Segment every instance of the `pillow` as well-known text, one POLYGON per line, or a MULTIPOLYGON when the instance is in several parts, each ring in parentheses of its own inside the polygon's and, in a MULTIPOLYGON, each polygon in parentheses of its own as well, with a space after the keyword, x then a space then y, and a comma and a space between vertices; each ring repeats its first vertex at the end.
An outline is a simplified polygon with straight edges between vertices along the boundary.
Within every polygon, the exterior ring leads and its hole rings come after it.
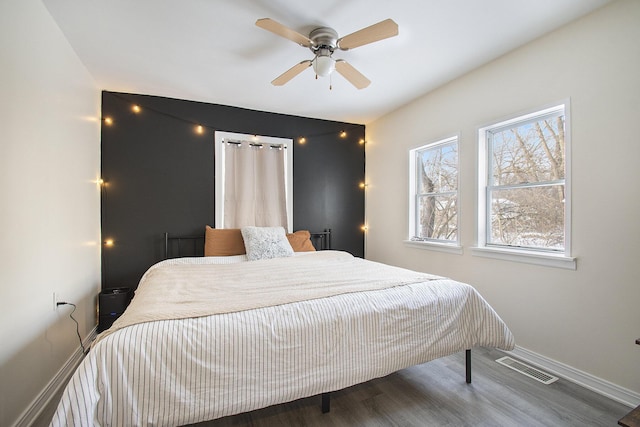
POLYGON ((207 225, 205 232, 205 237, 204 256, 228 256, 241 255, 246 253, 244 243, 240 229, 214 229, 207 225))
POLYGON ((307 230, 300 230, 293 233, 288 233, 286 236, 295 253, 296 252, 304 252, 315 251, 313 244, 310 239, 310 232, 307 230))
POLYGON ((283 227, 258 227, 250 226, 241 228, 241 233, 244 240, 248 261, 292 256, 294 252, 287 238, 283 227))

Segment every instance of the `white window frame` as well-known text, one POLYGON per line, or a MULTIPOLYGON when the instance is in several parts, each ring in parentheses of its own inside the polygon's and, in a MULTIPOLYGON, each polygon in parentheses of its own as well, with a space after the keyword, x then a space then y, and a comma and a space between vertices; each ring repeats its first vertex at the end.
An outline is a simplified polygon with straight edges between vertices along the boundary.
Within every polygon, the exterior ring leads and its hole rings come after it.
POLYGON ((460 232, 460 220, 461 216, 460 205, 461 200, 460 193, 460 139, 458 133, 456 135, 445 137, 409 150, 409 211, 407 239, 403 242, 407 246, 422 249, 433 250, 450 253, 458 254, 462 254, 462 247, 460 244, 461 233, 460 232), (418 152, 435 147, 453 143, 457 144, 457 171, 458 175, 457 179, 456 198, 456 222, 457 232, 455 241, 448 241, 436 239, 429 239, 417 241, 412 239, 415 233, 417 222, 417 207, 416 198, 418 174, 416 156, 418 152))
POLYGON ((558 103, 515 115, 510 117, 478 128, 478 160, 477 227, 477 244, 472 250, 472 255, 499 259, 575 270, 577 261, 571 254, 571 134, 570 105, 569 98, 558 103), (564 111, 565 135, 565 197, 564 216, 565 240, 564 251, 550 251, 525 248, 513 248, 502 246, 487 245, 488 217, 487 187, 489 183, 489 143, 488 132, 499 128, 512 127, 538 117, 564 111))
POLYGON ((215 228, 224 228, 224 200, 225 178, 225 159, 224 152, 227 145, 223 141, 250 141, 256 143, 279 145, 284 145, 287 156, 285 166, 287 219, 287 232, 293 232, 293 154, 294 146, 293 139, 236 133, 221 131, 215 131, 214 138, 215 172, 215 228))

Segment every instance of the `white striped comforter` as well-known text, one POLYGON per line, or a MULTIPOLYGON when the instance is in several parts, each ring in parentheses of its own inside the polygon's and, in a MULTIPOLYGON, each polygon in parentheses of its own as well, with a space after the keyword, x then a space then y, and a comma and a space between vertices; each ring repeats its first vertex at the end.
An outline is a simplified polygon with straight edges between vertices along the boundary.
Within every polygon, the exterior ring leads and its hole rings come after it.
MULTIPOLYGON (((472 287, 447 279, 437 279, 379 290, 342 294, 329 297, 231 313, 176 320, 152 321, 126 327, 106 336, 93 347, 68 384, 51 424, 55 426, 107 426, 150 425, 173 426, 204 421, 340 389, 475 346, 486 346, 511 350, 514 346, 513 336, 501 319, 472 287)), ((175 261, 200 263, 213 261, 201 258, 175 261)))
POLYGON ((144 274, 135 293, 136 297, 129 306, 123 316, 117 319, 109 330, 98 337, 98 341, 105 335, 123 327, 149 321, 170 320, 236 312, 273 306, 355 292, 376 290, 437 279, 442 277, 391 266, 354 257, 350 253, 339 251, 320 251, 305 256, 285 257, 224 265, 200 257, 198 264, 163 262, 154 265, 144 274))

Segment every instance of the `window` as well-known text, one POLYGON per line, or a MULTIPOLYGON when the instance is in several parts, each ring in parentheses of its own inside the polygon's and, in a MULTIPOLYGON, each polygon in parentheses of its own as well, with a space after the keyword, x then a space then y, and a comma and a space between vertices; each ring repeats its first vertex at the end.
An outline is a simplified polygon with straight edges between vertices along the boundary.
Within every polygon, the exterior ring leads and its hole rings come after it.
POLYGON ((569 255, 569 217, 568 146, 567 117, 564 104, 484 127, 479 132, 480 143, 478 239, 479 247, 542 254, 569 255))
POLYGON ((293 224, 293 181, 292 177, 293 165, 293 143, 291 139, 239 134, 215 131, 215 228, 240 228, 247 225, 268 226, 282 225, 286 230, 291 231, 293 224))
POLYGON ((414 149, 410 151, 410 200, 409 239, 413 242, 424 242, 454 244, 458 244, 459 239, 458 212, 458 137, 452 137, 414 149))

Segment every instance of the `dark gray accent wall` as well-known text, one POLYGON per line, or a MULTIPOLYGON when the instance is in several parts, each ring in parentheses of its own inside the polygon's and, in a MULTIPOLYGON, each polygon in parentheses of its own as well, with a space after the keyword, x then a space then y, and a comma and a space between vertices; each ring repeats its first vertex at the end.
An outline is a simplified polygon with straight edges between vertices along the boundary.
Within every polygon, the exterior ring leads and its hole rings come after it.
POLYGON ((102 93, 102 118, 110 117, 114 123, 102 125, 102 177, 105 181, 102 191, 101 222, 103 240, 114 239, 113 247, 103 247, 103 288, 135 287, 146 269, 161 259, 163 252, 163 233, 199 235, 204 233, 205 224, 214 225, 214 194, 215 182, 214 159, 214 130, 297 139, 304 135, 308 141, 304 144, 296 143, 294 151, 294 230, 305 229, 318 232, 331 227, 333 248, 350 252, 356 256, 364 256, 364 237, 361 227, 364 222, 364 193, 358 184, 364 181, 365 165, 364 146, 358 142, 364 138, 365 127, 361 125, 314 119, 198 102, 143 95, 109 92, 102 93), (205 127, 202 135, 195 132, 196 123, 205 127), (132 105, 140 105, 140 113, 133 112, 132 105), (345 139, 338 135, 343 129, 348 133, 345 139))

